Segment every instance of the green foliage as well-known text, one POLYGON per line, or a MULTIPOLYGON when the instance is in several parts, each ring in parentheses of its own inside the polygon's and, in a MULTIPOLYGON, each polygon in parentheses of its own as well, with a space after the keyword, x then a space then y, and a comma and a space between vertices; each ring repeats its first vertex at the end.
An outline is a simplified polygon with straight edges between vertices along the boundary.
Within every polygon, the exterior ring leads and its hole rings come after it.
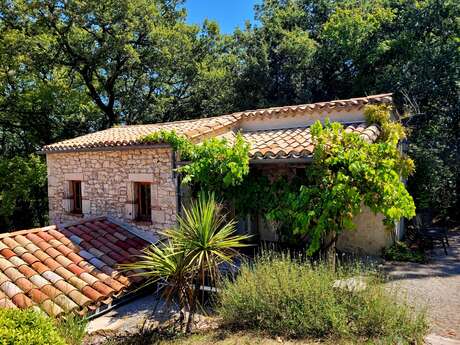
POLYGON ((309 264, 296 259, 291 259, 289 255, 272 256, 266 255, 257 259, 254 264, 244 265, 234 281, 227 280, 219 297, 218 313, 226 323, 234 327, 265 331, 278 336, 297 337, 349 339, 353 342, 366 340, 372 342, 410 344, 421 342, 427 330, 427 321, 424 313, 415 313, 408 304, 396 300, 395 294, 385 288, 373 272, 361 267, 340 267, 336 270, 324 264, 309 264), (366 290, 333 287, 338 279, 348 279, 353 277, 366 284, 366 290))
MULTIPOLYGON (((458 49, 460 3, 455 0, 389 1, 375 0, 357 1, 309 0, 265 0, 256 6, 257 25, 236 30, 233 35, 220 35, 217 23, 205 21, 201 27, 186 24, 186 13, 180 1, 148 0, 73 1, 63 6, 61 1, 44 2, 15 0, 0 3, 0 154, 5 157, 26 156, 46 144, 122 123, 130 124, 184 119, 254 108, 340 99, 382 92, 394 92, 399 110, 406 108, 413 117, 408 121, 410 152, 418 168, 407 183, 418 207, 432 207, 446 216, 458 214, 460 175, 458 158, 460 110, 459 102, 460 56, 458 49)), ((7 222, 15 224, 21 217, 13 215, 7 222)), ((43 192, 40 200, 47 202, 43 192)))
POLYGON ((384 249, 383 256, 386 260, 392 261, 411 262, 422 263, 426 262, 426 258, 425 253, 421 250, 416 250, 412 249, 405 243, 400 241, 396 241, 391 247, 384 249))
POLYGON ((206 285, 214 287, 220 275, 219 267, 223 264, 233 265, 233 258, 238 255, 236 248, 247 246, 243 243, 249 236, 235 234, 235 222, 227 219, 226 215, 222 214, 220 205, 216 202, 213 194, 205 194, 201 193, 197 200, 192 201, 190 208, 184 210, 184 215, 178 217, 178 228, 167 230, 161 233, 165 238, 164 243, 157 245, 153 244, 145 250, 139 261, 123 265, 127 270, 138 269, 144 270, 139 275, 148 277, 148 283, 162 281, 167 284, 163 292, 163 296, 168 302, 177 301, 182 312, 189 311, 189 316, 185 330, 190 331, 194 314, 197 308, 199 287, 206 285))
POLYGON ((56 322, 56 327, 58 332, 65 341, 67 345, 81 345, 86 334, 86 327, 88 323, 88 320, 72 313, 59 318, 56 322))
POLYGON ((308 253, 313 254, 320 248, 322 240, 330 233, 334 237, 342 231, 354 229, 353 218, 360 212, 363 205, 369 207, 373 212, 384 214, 386 225, 391 226, 402 217, 411 218, 415 215, 415 205, 400 177, 407 178, 413 167, 412 161, 400 153, 398 142, 401 135, 399 124, 390 124, 387 108, 374 107, 365 109, 369 120, 382 121, 378 124, 384 128, 384 138, 374 143, 367 142, 358 134, 345 132, 342 124, 327 122, 323 125, 317 121, 311 128, 312 138, 316 145, 313 157, 313 163, 308 172, 308 179, 298 190, 288 191, 280 204, 268 212, 270 219, 289 224, 293 235, 308 235, 310 242, 308 253))
POLYGON ((18 156, 11 159, 0 158, 0 232, 15 227, 23 228, 42 225, 46 222, 47 204, 47 200, 42 197, 46 188, 46 166, 42 160, 36 155, 31 155, 25 158, 18 156))
MULTIPOLYGON (((189 114, 213 109, 217 106, 206 103, 204 99, 217 99, 225 94, 227 80, 232 80, 225 50, 225 43, 216 24, 207 20, 200 29, 197 25, 188 25, 185 21, 185 12, 179 6, 180 2, 160 0, 112 0, 101 2, 76 1, 63 5, 58 0, 46 3, 21 1, 6 2, 1 8, 4 33, 13 40, 24 42, 24 48, 15 59, 22 59, 27 69, 45 74, 52 69, 61 69, 66 76, 63 86, 78 91, 96 106, 101 125, 106 128, 122 122, 133 123, 141 121, 170 120, 187 109, 189 114), (218 96, 214 97, 217 90, 218 96)), ((55 76, 50 74, 50 84, 55 83, 55 76)))
POLYGON ((166 143, 170 145, 174 151, 178 152, 182 155, 182 159, 186 159, 190 154, 193 149, 193 144, 189 140, 184 137, 179 135, 174 131, 161 130, 152 133, 141 139, 145 143, 166 143))
POLYGON ((8 309, 0 308, 0 339, 2 345, 15 345, 19 344, 24 345, 66 345, 66 343, 57 330, 53 322, 53 320, 38 312, 28 309, 29 310, 8 309))
POLYGON ((240 69, 242 79, 236 81, 235 96, 236 107, 240 109, 340 99, 384 92, 395 92, 395 99, 401 112, 408 110, 413 117, 406 123, 411 129, 409 135, 411 156, 415 159, 418 169, 409 181, 409 187, 418 206, 430 207, 442 213, 457 214, 460 173, 458 160, 460 109, 458 101, 460 72, 460 56, 458 49, 460 3, 454 0, 440 1, 435 0, 409 1, 392 0, 388 1, 375 0, 359 1, 265 0, 257 7, 256 16, 260 24, 234 33, 237 41, 235 51, 242 61, 240 69), (298 49, 304 51, 307 58, 300 63, 289 55, 298 49), (296 40, 288 40, 289 35, 296 35, 303 32, 304 40, 310 40, 309 47, 296 40), (279 49, 282 44, 291 45, 288 50, 279 49))
POLYGON ((204 140, 201 144, 194 144, 185 138, 178 135, 172 131, 158 131, 147 136, 142 140, 145 142, 162 142, 170 144, 172 148, 180 154, 180 159, 188 163, 176 170, 183 175, 182 182, 186 184, 194 184, 198 189, 215 192, 217 195, 222 196, 226 189, 236 186, 242 183, 244 178, 249 172, 249 146, 244 140, 241 134, 237 134, 234 144, 230 145, 225 139, 213 138, 204 140))

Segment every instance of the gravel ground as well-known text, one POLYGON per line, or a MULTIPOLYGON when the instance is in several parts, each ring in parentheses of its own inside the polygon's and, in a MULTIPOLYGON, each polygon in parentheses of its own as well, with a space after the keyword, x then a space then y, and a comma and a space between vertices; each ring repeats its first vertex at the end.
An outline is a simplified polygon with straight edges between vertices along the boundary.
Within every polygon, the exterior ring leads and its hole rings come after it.
POLYGON ((454 340, 460 340, 460 230, 456 228, 456 231, 451 231, 449 235, 449 241, 450 245, 447 257, 444 253, 442 249, 437 248, 433 252, 430 261, 426 264, 404 263, 389 263, 385 264, 385 270, 389 274, 390 280, 389 284, 396 287, 405 293, 408 299, 417 306, 426 307, 429 318, 431 322, 431 336, 435 338, 439 336, 454 340))

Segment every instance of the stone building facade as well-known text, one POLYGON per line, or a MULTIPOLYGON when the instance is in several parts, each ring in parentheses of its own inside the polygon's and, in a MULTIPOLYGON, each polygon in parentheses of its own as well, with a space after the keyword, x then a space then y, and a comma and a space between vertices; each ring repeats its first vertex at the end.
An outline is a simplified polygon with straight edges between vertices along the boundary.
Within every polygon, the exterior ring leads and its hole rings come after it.
POLYGON ((50 219, 55 223, 63 223, 73 221, 78 218, 100 216, 109 216, 144 230, 155 231, 174 226, 176 218, 176 179, 172 170, 173 156, 170 147, 157 148, 127 149, 53 153, 47 153, 48 185, 50 219), (133 188, 136 183, 146 183, 151 185, 151 220, 136 221, 134 213, 136 201, 133 188), (71 196, 68 188, 70 181, 80 181, 82 202, 81 213, 75 214, 68 205, 71 196))
MULTIPOLYGON (((392 104, 391 94, 378 95, 319 103, 252 110, 208 118, 166 123, 116 127, 49 145, 42 148, 47 157, 49 208, 50 220, 55 223, 65 223, 80 218, 107 216, 136 228, 152 233, 175 226, 182 193, 175 175, 176 157, 170 146, 165 143, 145 143, 145 136, 161 130, 173 131, 196 143, 211 137, 225 138, 229 143, 234 142, 238 132, 249 143, 251 168, 259 169, 269 176, 293 176, 309 165, 314 149, 309 127, 315 122, 328 119, 342 123, 346 131, 358 133, 366 142, 373 142, 379 138, 380 130, 377 125, 366 123, 364 108, 367 104, 392 104)), ((382 248, 392 243, 393 239, 401 234, 396 230, 392 233, 386 232, 380 217, 365 209, 355 220, 357 227, 356 231, 343 233, 338 244, 341 249, 367 254, 380 254, 382 248)), ((261 240, 274 241, 278 237, 262 214, 258 216, 257 227, 261 240)))

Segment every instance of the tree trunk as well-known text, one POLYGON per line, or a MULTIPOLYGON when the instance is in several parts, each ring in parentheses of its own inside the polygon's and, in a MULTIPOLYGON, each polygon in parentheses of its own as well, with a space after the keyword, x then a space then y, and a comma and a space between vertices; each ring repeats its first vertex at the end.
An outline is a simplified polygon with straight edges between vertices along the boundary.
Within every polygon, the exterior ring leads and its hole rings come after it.
POLYGON ((336 247, 337 239, 338 237, 336 232, 332 231, 327 234, 324 239, 324 243, 326 244, 323 251, 323 255, 326 262, 335 270, 336 268, 336 247))
POLYGON ((197 298, 198 294, 200 290, 200 283, 198 280, 195 284, 195 288, 192 295, 192 298, 189 304, 189 313, 187 322, 186 327, 186 333, 191 333, 193 326, 194 316, 196 312, 197 298))

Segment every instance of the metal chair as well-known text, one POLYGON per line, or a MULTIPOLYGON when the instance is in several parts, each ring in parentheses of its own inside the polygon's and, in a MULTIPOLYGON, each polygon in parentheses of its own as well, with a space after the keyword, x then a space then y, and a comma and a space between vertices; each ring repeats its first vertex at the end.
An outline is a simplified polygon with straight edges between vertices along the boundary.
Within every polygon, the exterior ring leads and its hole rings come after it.
POLYGON ((421 214, 417 214, 414 219, 414 226, 416 230, 418 236, 424 241, 428 242, 433 247, 435 243, 440 243, 442 246, 446 255, 448 255, 447 248, 449 246, 448 237, 448 232, 447 228, 433 226, 431 219, 429 216, 421 214))

